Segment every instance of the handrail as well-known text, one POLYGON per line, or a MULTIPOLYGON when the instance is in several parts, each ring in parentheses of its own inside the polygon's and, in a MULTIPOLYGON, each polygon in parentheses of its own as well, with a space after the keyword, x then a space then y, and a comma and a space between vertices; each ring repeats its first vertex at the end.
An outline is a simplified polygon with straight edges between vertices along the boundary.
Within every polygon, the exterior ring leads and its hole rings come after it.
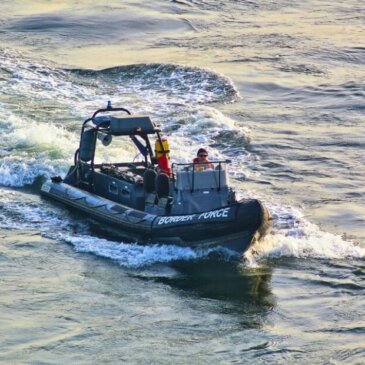
POLYGON ((130 115, 131 115, 131 112, 128 110, 124 108, 120 107, 119 108, 107 107, 108 108, 103 108, 96 111, 90 119, 93 120, 96 116, 97 114, 105 112, 116 111, 123 111, 130 115))
MULTIPOLYGON (((206 164, 208 163, 192 162, 190 163, 173 163, 172 166, 190 166, 195 165, 206 164)), ((209 160, 208 164, 209 163, 226 163, 228 164, 232 162, 231 160, 227 159, 225 160, 209 160)))

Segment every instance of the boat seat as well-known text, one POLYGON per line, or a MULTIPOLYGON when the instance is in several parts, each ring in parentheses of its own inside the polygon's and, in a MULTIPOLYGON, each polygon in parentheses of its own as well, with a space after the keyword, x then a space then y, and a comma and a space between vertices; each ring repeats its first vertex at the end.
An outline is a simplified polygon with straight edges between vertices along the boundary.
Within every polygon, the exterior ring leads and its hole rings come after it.
POLYGON ((143 176, 143 183, 144 189, 147 195, 148 194, 153 193, 156 189, 156 178, 157 174, 156 171, 155 171, 151 169, 146 169, 143 176))
POLYGON ((167 174, 163 173, 161 173, 157 175, 155 184, 156 186, 156 192, 159 199, 169 196, 170 184, 170 180, 167 174))

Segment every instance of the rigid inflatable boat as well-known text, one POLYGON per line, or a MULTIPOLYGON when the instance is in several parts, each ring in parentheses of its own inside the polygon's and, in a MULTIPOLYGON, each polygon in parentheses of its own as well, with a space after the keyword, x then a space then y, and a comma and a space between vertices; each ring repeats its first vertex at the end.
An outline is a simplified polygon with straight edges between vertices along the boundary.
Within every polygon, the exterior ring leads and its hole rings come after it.
POLYGON ((86 119, 82 126, 80 144, 75 153, 74 162, 64 179, 57 176, 44 183, 41 189, 43 195, 83 212, 107 225, 118 229, 121 239, 141 243, 152 243, 180 245, 196 247, 223 246, 243 253, 258 239, 266 233, 270 222, 270 214, 261 202, 255 199, 236 200, 234 191, 228 186, 227 169, 230 161, 210 161, 209 168, 202 163, 174 163, 170 165, 170 153, 167 139, 162 137, 159 127, 147 116, 132 115, 126 108, 113 108, 109 103, 107 108, 97 110, 91 118, 86 119), (142 158, 137 162, 121 162, 97 164, 94 160, 97 146, 100 142, 107 147, 115 137, 124 138, 127 142, 135 144, 142 158), (157 138, 153 149, 150 140, 151 135, 157 138))

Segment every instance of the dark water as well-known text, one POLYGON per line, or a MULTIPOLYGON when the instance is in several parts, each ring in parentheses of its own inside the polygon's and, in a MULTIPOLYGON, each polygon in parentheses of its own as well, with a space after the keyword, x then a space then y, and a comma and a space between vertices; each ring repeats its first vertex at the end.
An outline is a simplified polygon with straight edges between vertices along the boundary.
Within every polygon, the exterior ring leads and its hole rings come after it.
MULTIPOLYGON (((364 130, 365 61, 364 4, 355 0, 337 3, 325 1, 212 1, 208 0, 154 1, 144 4, 137 1, 105 3, 93 1, 4 1, 0 4, 0 134, 0 362, 6 364, 116 364, 235 364, 365 364, 365 249, 364 130), (136 113, 147 113, 162 126, 169 139, 174 161, 189 161, 200 145, 208 147, 212 157, 232 159, 231 182, 242 196, 256 196, 264 201, 274 217, 272 233, 243 259, 223 250, 196 250, 160 245, 142 246, 120 241, 95 222, 38 197, 40 185, 45 178, 66 172, 78 142, 81 121, 109 100, 136 113)), ((108 151, 101 150, 100 161, 133 158, 137 152, 115 142, 108 151)))

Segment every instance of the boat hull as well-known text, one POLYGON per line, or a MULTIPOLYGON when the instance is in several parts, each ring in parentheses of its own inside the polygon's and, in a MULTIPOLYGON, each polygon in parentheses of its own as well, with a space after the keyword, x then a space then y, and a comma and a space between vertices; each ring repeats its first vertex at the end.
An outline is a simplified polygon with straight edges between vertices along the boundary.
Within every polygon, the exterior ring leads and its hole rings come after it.
POLYGON ((46 182, 41 189, 42 195, 60 202, 71 208, 81 211, 107 225, 118 229, 121 238, 141 243, 148 243, 171 244, 183 246, 199 247, 222 246, 243 253, 258 239, 265 234, 269 226, 270 220, 269 214, 265 207, 256 199, 245 200, 217 209, 198 213, 183 215, 155 215, 120 204, 62 182, 46 182))

